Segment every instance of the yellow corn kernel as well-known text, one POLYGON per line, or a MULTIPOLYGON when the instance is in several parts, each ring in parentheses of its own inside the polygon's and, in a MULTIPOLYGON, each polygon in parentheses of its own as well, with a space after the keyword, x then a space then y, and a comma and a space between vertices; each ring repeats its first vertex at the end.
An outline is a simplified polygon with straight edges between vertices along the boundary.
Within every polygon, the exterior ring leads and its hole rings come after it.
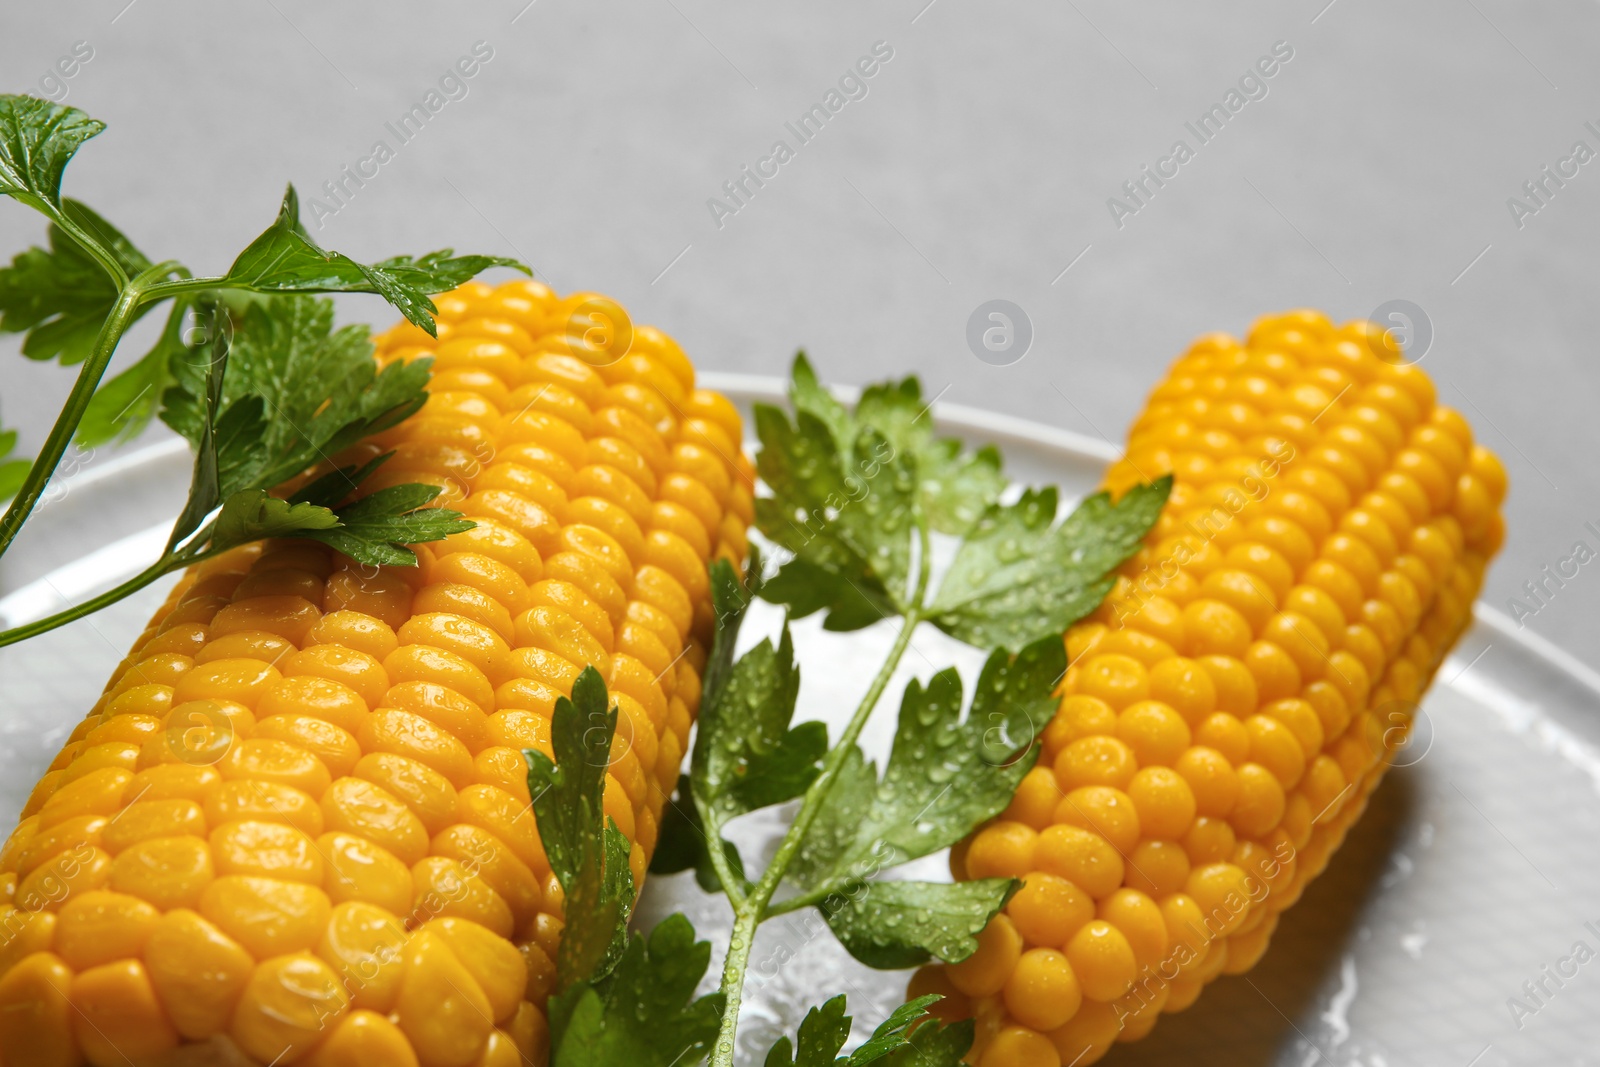
POLYGON ((320 888, 274 878, 230 875, 215 879, 200 896, 198 911, 258 959, 308 949, 315 944, 327 921, 331 906, 326 894, 320 888))
POLYGON ((236 1005, 228 1033, 243 1051, 263 1062, 291 1062, 303 1056, 349 1008, 350 998, 338 976, 321 959, 304 952, 270 958, 258 964, 236 1005))
POLYGON ((162 916, 153 929, 143 953, 153 985, 177 1031, 189 1040, 202 1040, 224 1031, 231 1020, 233 1007, 254 970, 254 961, 245 949, 198 913, 187 909, 175 909, 162 916))
POLYGON ((379 659, 358 648, 323 643, 298 652, 282 661, 283 678, 264 694, 258 709, 262 717, 295 710, 316 713, 349 730, 353 724, 357 727, 369 708, 381 702, 390 685, 390 680, 379 659))
POLYGON ((87 1061, 95 1067, 113 1067, 118 1064, 151 1062, 176 1047, 180 1038, 163 1009, 144 964, 139 959, 126 959, 86 969, 75 976, 71 988, 75 1035, 87 1061))
POLYGON ((495 1022, 503 1024, 512 1018, 522 1001, 529 978, 529 971, 522 954, 515 946, 479 925, 463 919, 447 917, 433 920, 421 927, 422 931, 435 933, 445 944, 479 985, 490 1004, 495 1022))
POLYGON ((515 928, 515 918, 508 902, 491 888, 482 877, 453 858, 431 855, 413 866, 414 904, 409 917, 419 924, 437 917, 456 917, 470 920, 486 927, 503 937, 509 938, 515 928))
POLYGON ((4 922, 5 938, 0 944, 0 977, 8 972, 19 963, 35 953, 46 953, 52 949, 59 920, 55 912, 20 910, 8 904, 0 906, 0 921, 4 922))
POLYGON ((47 952, 38 952, 29 956, 0 977, 0 1046, 7 1060, 42 1067, 76 1067, 83 1062, 75 1034, 75 1013, 71 1000, 73 972, 61 959, 47 952))
POLYGON ((373 904, 351 901, 335 906, 315 950, 316 955, 338 974, 349 992, 354 1007, 385 1013, 393 1008, 404 972, 404 948, 408 936, 404 926, 395 914, 373 904))
POLYGON ((327 1038, 319 1043, 307 1058, 298 1061, 310 1067, 369 1067, 373 1064, 392 1065, 396 1067, 419 1067, 419 1063, 409 1041, 393 1022, 376 1012, 357 1009, 343 1016, 333 1027, 327 1038))
POLYGON ((209 841, 218 875, 241 875, 283 879, 319 886, 323 880, 323 861, 311 838, 295 828, 281 823, 260 821, 236 821, 212 830, 209 841))
MULTIPOLYGON (((6 1018, 35 1018, 48 1031, 17 1038, 38 1063, 98 1058, 63 1012, 77 971, 116 1027, 158 1004, 161 1017, 138 1040, 205 1042, 227 1033, 250 1056, 323 1065, 540 1062, 549 1031, 541 1008, 553 985, 563 902, 530 809, 522 747, 550 751, 549 715, 585 665, 601 670, 621 709, 604 808, 630 838, 630 867, 642 879, 698 706, 710 616, 705 568, 712 555, 741 560, 752 513, 753 468, 739 453, 740 417, 724 399, 693 387, 693 370, 669 337, 639 327, 633 351, 600 372, 569 353, 565 305, 539 283, 517 281, 495 289, 475 283, 438 298, 440 341, 404 326, 376 339, 378 362, 434 356, 432 399, 419 415, 338 457, 341 463, 398 453, 365 490, 409 480, 441 485, 479 525, 417 551, 418 568, 365 568, 322 546, 296 540, 248 545, 202 563, 185 576, 34 790, 0 867, 6 912, 11 935, 0 948, 0 985, 15 971, 6 1018), (367 979, 377 947, 393 945, 367 979)), ((1450 458, 1449 445, 1426 437, 1417 450, 1450 458)), ((1476 476, 1492 490, 1494 470, 1479 462, 1476 476)))
POLYGON ((1409 716, 1378 710, 1416 699, 1466 623, 1487 562, 1501 541, 1505 472, 1458 414, 1440 407, 1425 374, 1399 362, 1393 339, 1371 323, 1336 327, 1314 311, 1263 319, 1244 343, 1221 335, 1198 340, 1155 391, 1105 482, 1116 493, 1160 471, 1176 476, 1164 513, 1100 610, 1063 635, 1070 663, 1056 717, 1042 731, 1041 766, 1025 778, 1008 813, 953 850, 952 869, 960 879, 1011 874, 1025 883, 967 962, 923 969, 912 988, 936 990, 945 979, 968 996, 978 1027, 972 1063, 1094 1063, 1117 1040, 1137 1040, 1166 1012, 1188 1009, 1209 980, 1249 970, 1266 950, 1279 916, 1326 865, 1409 727, 1409 716), (1060 1022, 1037 990, 1064 981, 1052 953, 1061 951, 1083 997, 1075 1014, 1060 1022))
POLYGON ((424 1067, 467 1067, 481 1055, 492 1027, 493 1006, 473 976, 440 935, 424 929, 412 936, 405 947, 405 971, 393 1013, 424 1067))
POLYGON ((148 903, 133 896, 102 891, 83 893, 63 906, 58 914, 54 950, 76 972, 106 963, 141 956, 161 914, 148 903))

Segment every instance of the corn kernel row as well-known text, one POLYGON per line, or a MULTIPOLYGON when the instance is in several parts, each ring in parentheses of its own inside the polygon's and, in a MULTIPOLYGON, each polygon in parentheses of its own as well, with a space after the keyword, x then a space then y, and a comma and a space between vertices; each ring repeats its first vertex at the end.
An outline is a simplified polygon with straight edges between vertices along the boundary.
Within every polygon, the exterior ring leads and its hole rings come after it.
POLYGON ((983 933, 977 953, 960 964, 923 968, 910 992, 943 992, 943 1013, 980 1022, 970 1060, 985 1067, 1054 1067, 1095 1062, 1116 1042, 1141 1039, 1164 1012, 1182 1011, 1216 976, 1247 972, 1264 953, 1280 915, 1327 864, 1409 731, 1415 703, 1469 618, 1487 561, 1503 540, 1504 471, 1457 413, 1437 404, 1432 384, 1376 325, 1358 322, 1336 327, 1317 312, 1295 312, 1258 322, 1245 343, 1223 335, 1201 338, 1172 368, 1131 430, 1127 453, 1105 478, 1113 493, 1170 470, 1176 481, 1162 516, 1100 610, 1064 635, 1070 664, 1057 713, 1040 738, 1041 754, 1006 812, 952 852, 955 877, 1017 876, 1025 884, 983 933))
POLYGON ((641 327, 621 360, 595 360, 567 323, 596 297, 558 298, 539 283, 470 284, 440 298, 438 340, 404 324, 375 339, 379 363, 433 357, 427 406, 399 426, 337 458, 341 465, 395 452, 362 490, 422 480, 478 525, 445 541, 416 547, 418 568, 366 567, 311 541, 249 545, 195 566, 180 582, 36 788, 0 859, 0 1066, 145 1065, 182 1045, 201 1044, 263 1064, 501 1067, 541 1062, 564 903, 532 814, 522 748, 550 751, 550 714, 586 664, 599 668, 620 710, 603 806, 628 838, 635 883, 642 881, 696 709, 711 623, 706 567, 711 557, 744 558, 753 482, 737 413, 723 397, 695 388, 693 368, 669 337, 641 327))

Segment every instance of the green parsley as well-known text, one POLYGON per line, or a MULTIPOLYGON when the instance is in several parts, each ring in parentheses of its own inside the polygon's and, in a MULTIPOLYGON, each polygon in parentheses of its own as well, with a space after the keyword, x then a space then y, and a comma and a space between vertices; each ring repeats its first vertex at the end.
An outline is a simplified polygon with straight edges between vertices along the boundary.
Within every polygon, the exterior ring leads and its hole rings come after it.
POLYGON ((333 328, 331 303, 310 293, 378 293, 424 331, 435 332, 433 294, 452 289, 492 266, 528 270, 513 259, 441 251, 365 264, 318 246, 300 222, 298 198, 290 186, 273 221, 219 277, 195 277, 177 261, 154 261, 103 216, 61 193, 65 169, 80 147, 106 127, 77 109, 26 96, 0 95, 0 192, 46 216, 48 246, 29 248, 0 269, 0 332, 23 334, 23 355, 81 368, 70 394, 36 461, 7 460, 16 435, 0 434, 0 500, 12 498, 0 522, 0 555, 8 548, 37 503, 71 442, 87 449, 130 438, 157 416, 190 441, 196 454, 190 494, 161 559, 124 585, 48 619, 0 634, 0 644, 11 643, 90 613, 169 573, 246 541, 267 537, 304 537, 326 543, 365 565, 416 565, 408 545, 442 538, 471 527, 458 513, 432 506, 439 489, 417 484, 394 486, 351 499, 375 464, 333 472, 287 501, 272 495, 277 486, 321 465, 356 441, 400 422, 424 404, 430 365, 424 359, 377 369, 366 327, 333 328), (125 331, 163 303, 168 305, 162 333, 148 353, 109 381, 101 381, 125 331))
MULTIPOLYGON (((713 564, 711 585, 717 630, 708 661, 692 766, 662 827, 660 870, 694 869, 701 886, 727 893, 735 922, 720 989, 728 1004, 711 1058, 714 1067, 730 1067, 744 978, 756 928, 769 917, 814 906, 849 953, 871 967, 896 969, 938 959, 956 963, 977 949, 977 935, 1019 886, 1009 878, 952 884, 884 878, 892 868, 947 848, 1002 811, 1038 755, 1037 735, 1054 713, 1054 689, 1067 668, 1062 632, 1097 606, 1113 582, 1112 571, 1135 552, 1167 500, 1170 479, 1135 488, 1115 501, 1099 493, 1060 519, 1055 489, 1028 490, 1006 505, 999 453, 936 437, 916 378, 867 388, 852 411, 823 389, 802 354, 794 361, 790 411, 757 405, 758 470, 770 493, 756 500, 757 527, 787 556, 773 576, 764 576, 756 553, 742 588, 726 563, 713 564), (894 647, 832 747, 822 723, 792 723, 802 679, 787 626, 735 658, 734 650, 749 600, 757 596, 785 606, 794 617, 825 611, 825 629, 849 631, 889 619, 898 631, 894 647), (892 751, 881 772, 860 751, 858 739, 920 623, 990 651, 969 699, 954 668, 906 686, 892 751), (754 875, 723 832, 731 820, 759 808, 798 798, 799 810, 764 870, 754 875), (951 564, 936 584, 932 566, 934 536, 956 538, 951 564)), ((868 1063, 875 1057, 835 1059, 849 1031, 841 997, 811 1012, 794 1042, 779 1042, 768 1064, 868 1063)), ((955 1064, 970 1046, 971 1029, 922 1027, 930 1041, 894 1062, 955 1064)))

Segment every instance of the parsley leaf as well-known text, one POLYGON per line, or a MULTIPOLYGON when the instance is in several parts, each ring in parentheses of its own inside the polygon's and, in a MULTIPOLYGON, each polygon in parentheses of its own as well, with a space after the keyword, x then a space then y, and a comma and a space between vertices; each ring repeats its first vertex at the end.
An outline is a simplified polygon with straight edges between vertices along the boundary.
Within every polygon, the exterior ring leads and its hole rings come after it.
POLYGON ((18 437, 17 431, 0 431, 0 501, 8 500, 16 494, 32 465, 32 461, 20 458, 7 459, 15 449, 18 437))
POLYGON ((849 1067, 858 1067, 878 1061, 910 1045, 913 1031, 918 1025, 931 1019, 928 1008, 940 999, 937 995, 926 995, 901 1004, 847 1060, 849 1067))
POLYGON ((905 1044, 890 1054, 885 1061, 886 1067, 960 1067, 974 1040, 976 1023, 970 1018, 947 1024, 929 1018, 910 1033, 905 1044))
POLYGON ((337 469, 309 484, 287 502, 268 497, 268 490, 370 434, 395 425, 425 403, 429 364, 423 360, 376 369, 365 327, 332 328, 332 301, 296 295, 246 303, 242 322, 235 328, 226 305, 207 296, 198 301, 202 341, 192 347, 176 346, 167 367, 174 385, 165 393, 162 420, 189 439, 197 451, 190 498, 174 529, 171 546, 182 543, 220 502, 229 522, 219 521, 207 534, 231 545, 254 536, 302 536, 325 543, 359 562, 377 565, 416 565, 416 556, 406 545, 441 539, 473 525, 453 510, 426 507, 440 492, 436 486, 414 483, 385 488, 343 506, 337 506, 386 456, 357 469, 337 469))
POLYGON ((211 529, 210 548, 221 550, 265 538, 286 537, 329 530, 338 525, 339 519, 331 510, 309 503, 295 503, 270 496, 265 490, 245 488, 227 498, 211 529))
POLYGON ((892 749, 880 783, 867 763, 853 790, 842 781, 818 816, 818 826, 790 873, 808 887, 847 882, 861 871, 894 866, 945 848, 1003 809, 1037 756, 1033 741, 1054 713, 1052 690, 1066 668, 1062 638, 1053 634, 1034 643, 1013 657, 1003 650, 994 651, 980 672, 969 713, 962 719, 963 693, 958 671, 951 667, 937 673, 925 685, 913 679, 905 690, 892 749), (816 830, 830 828, 835 832, 818 836, 816 830))
POLYGON ((699 817, 694 828, 703 838, 693 861, 700 881, 718 880, 707 849, 720 846, 734 861, 733 870, 743 871, 735 849, 721 837, 726 822, 740 815, 802 796, 820 772, 819 764, 828 749, 826 726, 818 721, 791 726, 800 680, 787 621, 776 646, 767 638, 734 661, 733 652, 751 595, 760 589, 760 554, 754 550, 748 563, 746 587, 741 588, 728 561, 716 560, 710 569, 716 628, 702 695, 701 712, 691 764, 691 790, 699 817))
POLYGON ((788 874, 791 880, 821 902, 823 914, 846 949, 870 967, 909 967, 933 955, 953 962, 976 950, 976 935, 1016 888, 1010 880, 998 879, 953 885, 870 880, 881 871, 946 848, 1004 808, 1038 755, 1034 739, 1053 712, 1052 688, 1067 666, 1060 636, 1054 635, 1036 641, 1014 657, 996 649, 981 671, 967 716, 962 719, 963 691, 954 667, 935 674, 925 687, 915 679, 906 687, 891 754, 881 779, 857 749, 851 753, 788 874))
MULTIPOLYGON (((720 992, 691 999, 710 962, 710 942, 696 940, 693 926, 683 915, 674 915, 659 923, 648 937, 633 935, 608 978, 598 981, 581 980, 550 998, 550 1067, 678 1067, 699 1062, 707 1054, 718 1032, 725 999, 720 992)), ((564 938, 570 935, 576 914, 570 910, 564 938)))
POLYGON ((369 435, 391 427, 421 408, 426 399, 429 364, 424 360, 392 364, 380 371, 371 357, 372 349, 365 326, 347 326, 334 331, 332 301, 305 296, 287 296, 249 305, 237 328, 221 317, 206 332, 233 335, 215 342, 226 345, 226 370, 219 399, 211 405, 205 392, 215 357, 190 351, 172 361, 175 383, 164 398, 163 420, 198 446, 202 428, 200 414, 209 406, 219 413, 216 424, 254 429, 256 437, 237 432, 225 441, 218 432, 219 470, 229 473, 220 485, 223 496, 243 487, 272 487, 369 435))
POLYGON ((425 506, 441 492, 438 486, 421 483, 409 483, 381 489, 335 511, 339 525, 306 534, 361 563, 394 566, 416 566, 417 558, 408 545, 440 540, 472 528, 474 524, 456 511, 425 506))
POLYGON ((848 456, 842 451, 826 421, 806 410, 797 410, 794 423, 776 407, 756 405, 757 430, 763 446, 757 460, 759 473, 774 495, 756 499, 756 521, 762 533, 795 555, 763 589, 764 598, 787 605, 797 617, 826 608, 825 629, 856 630, 903 610, 910 559, 910 535, 915 523, 915 473, 911 464, 874 427, 860 427, 848 456))
POLYGON ((935 437, 929 410, 932 402, 923 399, 920 382, 914 377, 867 386, 852 414, 821 386, 812 367, 802 351, 795 358, 790 389, 791 401, 797 411, 808 411, 827 424, 840 450, 848 455, 861 426, 871 426, 883 435, 898 454, 912 457, 917 467, 918 497, 932 528, 942 533, 960 534, 970 529, 1007 486, 999 451, 990 445, 968 454, 959 439, 935 437))
POLYGON ((1114 503, 1104 491, 1088 498, 1064 521, 1056 525, 1057 493, 1053 487, 1028 491, 1012 505, 992 505, 962 543, 929 611, 929 621, 961 641, 982 647, 1020 647, 1047 635, 1059 637, 1066 627, 1094 610, 1115 583, 1110 571, 1134 554, 1164 505, 1172 484, 1170 475, 1132 488, 1114 503))
POLYGON ((831 909, 825 903, 822 909, 832 931, 851 955, 870 967, 889 970, 917 966, 933 956, 952 963, 965 959, 978 949, 978 935, 1021 885, 1016 879, 992 878, 951 884, 910 881, 873 881, 860 886, 856 894, 840 893, 838 906, 831 909))
MULTIPOLYGON (((195 458, 188 497, 169 538, 168 553, 198 528, 222 499, 221 462, 219 457, 217 413, 220 407, 228 356, 227 312, 215 300, 198 301, 198 314, 206 329, 196 349, 173 354, 170 372, 180 384, 166 393, 161 419, 187 438, 195 450, 195 458)), ((228 412, 223 415, 224 440, 229 442, 232 457, 234 440, 258 439, 262 421, 259 397, 251 408, 228 412)))
POLYGON ((291 184, 285 194, 277 219, 238 256, 223 280, 224 284, 261 292, 359 292, 381 294, 409 320, 431 334, 437 333, 433 316, 437 309, 428 296, 460 285, 490 267, 504 266, 530 273, 524 263, 505 257, 477 255, 455 257, 449 248, 417 257, 398 256, 366 266, 342 254, 321 249, 301 223, 297 192, 291 184))
POLYGON ((695 797, 711 811, 716 826, 727 819, 801 795, 818 773, 817 763, 827 750, 826 725, 813 721, 790 728, 800 682, 790 631, 784 626, 777 648, 766 638, 738 659, 710 702, 703 702, 692 773, 695 797))
MULTIPOLYGON (((764 1067, 865 1067, 874 1063, 897 1064, 919 1064, 925 1067, 957 1067, 971 1042, 970 1025, 964 1041, 946 1039, 937 1043, 938 1049, 935 1058, 903 1059, 907 1053, 921 1051, 918 1046, 935 1047, 921 1040, 924 1032, 932 1032, 934 1024, 926 1009, 940 998, 933 995, 921 997, 900 1006, 876 1029, 871 1037, 848 1056, 838 1056, 852 1029, 852 1018, 846 1014, 846 997, 841 994, 810 1010, 800 1024, 794 1043, 785 1035, 776 1042, 764 1060, 764 1067)), ((942 1032, 953 1028, 937 1028, 942 1032)))
POLYGON ((40 210, 61 207, 60 186, 65 167, 80 146, 106 128, 104 123, 91 118, 84 111, 33 97, 5 94, 0 96, 0 195, 9 195, 40 210))
POLYGON ((551 736, 555 762, 535 748, 523 750, 529 767, 529 787, 542 842, 565 895, 567 921, 558 951, 558 982, 561 990, 605 976, 623 953, 627 921, 634 903, 635 889, 628 863, 628 842, 603 812, 604 785, 618 713, 597 670, 590 665, 575 679, 571 698, 558 697, 552 717, 551 736))
MULTIPOLYGON (((36 360, 57 360, 67 366, 86 360, 119 295, 117 284, 75 238, 54 221, 48 229, 49 248, 32 247, 14 257, 10 266, 0 269, 0 333, 27 333, 22 346, 23 355, 36 360)), ((152 266, 149 261, 113 226, 81 202, 69 199, 60 203, 61 214, 99 242, 131 277, 152 266)))

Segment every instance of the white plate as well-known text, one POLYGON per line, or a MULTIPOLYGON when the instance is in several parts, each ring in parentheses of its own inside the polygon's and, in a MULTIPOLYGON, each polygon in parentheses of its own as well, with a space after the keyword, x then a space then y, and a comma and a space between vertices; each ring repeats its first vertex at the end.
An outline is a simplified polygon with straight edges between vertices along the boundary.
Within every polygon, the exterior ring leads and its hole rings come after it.
MULTIPOLYGON (((1441 669, 1425 704, 1427 753, 1390 773, 1327 871, 1283 918, 1268 955, 1248 976, 1219 979, 1189 1011, 1163 1019, 1149 1039, 1117 1048, 1103 1063, 1400 1067, 1403 1063, 1447 1067, 1600 1063, 1600 957, 1600 886, 1600 677, 1480 603, 1476 623, 1441 669)), ((11 593, 0 601, 0 621, 13 626, 115 583, 155 556, 187 481, 189 457, 180 444, 168 442, 67 480, 6 564, 11 593), (13 576, 46 572, 20 588, 13 576)), ((9 826, 31 788, 164 594, 163 584, 81 622, 0 652, 0 821, 9 826)), ((870 971, 848 959, 816 917, 802 914, 770 921, 757 940, 741 1033, 747 1062, 824 996, 846 991, 861 1035, 902 999, 904 975, 870 971)), ((1011 477, 1030 484, 1055 483, 1071 498, 1092 489, 1114 448, 1104 442, 1007 417, 941 404, 934 411, 943 433, 1002 445, 1011 477)), ((823 718, 836 734, 894 635, 886 624, 852 635, 826 634, 812 618, 794 625, 803 678, 798 719, 823 718)), ((903 681, 955 663, 970 687, 980 656, 924 627, 863 740, 870 753, 885 753, 903 681)), ((641 909, 641 926, 682 909, 721 952, 728 928, 725 902, 700 893, 689 875, 652 878, 641 909)), ((735 827, 748 864, 758 866, 770 853, 782 813, 757 813, 735 827)), ((740 403, 782 400, 777 379, 704 375, 740 403)), ((777 611, 759 604, 746 629, 750 642, 776 629, 777 611)), ((947 878, 942 857, 901 873, 947 878)))

